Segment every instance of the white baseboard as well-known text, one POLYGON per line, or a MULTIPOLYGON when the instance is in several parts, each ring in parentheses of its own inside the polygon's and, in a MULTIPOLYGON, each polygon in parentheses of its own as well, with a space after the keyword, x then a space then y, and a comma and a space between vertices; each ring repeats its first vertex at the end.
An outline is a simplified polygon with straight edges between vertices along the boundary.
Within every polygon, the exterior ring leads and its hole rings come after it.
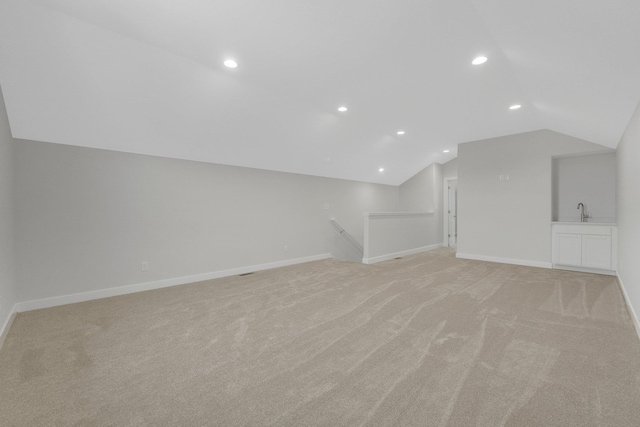
POLYGON ((15 303, 10 312, 8 317, 2 326, 0 330, 0 349, 1 349, 7 336, 18 311, 18 303, 15 303))
POLYGON ((237 268, 174 278, 104 289, 36 300, 17 303, 17 311, 22 312, 80 302, 122 295, 156 289, 208 280, 270 269, 330 258, 332 258, 330 253, 311 256, 237 268))
POLYGON ((614 270, 606 270, 589 268, 569 266, 554 264, 552 268, 557 269, 571 271, 589 273, 616 276, 617 274, 614 270))
POLYGON ((442 244, 436 244, 434 245, 421 247, 412 249, 384 255, 368 258, 363 258, 362 261, 363 264, 372 264, 383 261, 393 259, 399 257, 411 255, 422 252, 433 250, 442 247, 442 244))
POLYGON ((626 304, 628 308, 634 324, 635 329, 639 339, 640 339, 640 322, 637 314, 635 311, 625 287, 619 275, 616 274, 618 282, 623 294, 626 304))
POLYGON ((456 257, 458 258, 492 262, 508 264, 543 268, 552 269, 552 262, 545 262, 528 260, 507 258, 468 254, 457 252, 456 257))

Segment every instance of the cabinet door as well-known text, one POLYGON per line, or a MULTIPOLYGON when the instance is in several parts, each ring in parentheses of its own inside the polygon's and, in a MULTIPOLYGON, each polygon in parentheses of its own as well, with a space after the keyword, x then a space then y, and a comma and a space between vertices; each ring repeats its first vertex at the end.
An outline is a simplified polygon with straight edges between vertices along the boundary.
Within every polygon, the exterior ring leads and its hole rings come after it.
POLYGON ((558 233, 556 236, 556 248, 557 250, 555 256, 554 263, 558 264, 580 266, 582 263, 582 236, 578 234, 570 234, 558 233))
POLYGON ((611 269, 611 237, 602 235, 582 235, 582 266, 592 268, 607 269, 611 269))

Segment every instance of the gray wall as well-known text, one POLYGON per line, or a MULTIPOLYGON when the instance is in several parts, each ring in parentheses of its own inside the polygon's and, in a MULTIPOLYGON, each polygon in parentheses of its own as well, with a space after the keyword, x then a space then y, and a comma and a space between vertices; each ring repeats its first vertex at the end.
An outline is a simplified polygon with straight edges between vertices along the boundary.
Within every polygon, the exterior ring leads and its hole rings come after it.
POLYGON ((456 178, 458 174, 458 160, 459 159, 455 158, 448 162, 443 165, 443 179, 452 178, 456 178))
POLYGON ((603 152, 604 147, 582 140, 546 130, 537 131, 467 143, 458 145, 458 252, 466 255, 526 261, 535 264, 551 262, 550 224, 552 211, 552 157, 573 154, 603 152))
POLYGON ((14 198, 12 158, 12 146, 13 142, 1 89, 0 90, 0 334, 10 315, 11 310, 16 302, 15 258, 14 247, 15 238, 14 231, 14 198))
POLYGON ((329 253, 339 257, 348 251, 327 221, 333 216, 362 243, 363 237, 363 211, 397 211, 399 200, 398 187, 203 163, 21 140, 17 140, 14 149, 15 164, 18 274, 20 302, 164 279, 181 277, 329 253), (149 262, 149 271, 141 272, 141 261, 149 262))
POLYGON ((429 247, 434 250, 442 241, 435 242, 431 241, 433 218, 434 214, 427 214, 405 215, 401 213, 386 215, 371 215, 365 223, 365 247, 362 262, 369 264, 411 254, 422 251, 429 247))
POLYGON ((407 212, 432 211, 435 213, 422 222, 426 227, 426 238, 422 246, 427 246, 442 243, 442 215, 443 193, 443 179, 442 174, 443 168, 441 164, 433 163, 406 181, 399 187, 400 201, 400 210, 407 212))
POLYGON ((554 158, 553 165, 553 221, 580 221, 580 212, 577 208, 578 203, 583 203, 589 216, 588 222, 616 222, 616 153, 612 152, 607 154, 554 158))
POLYGON ((640 104, 636 110, 617 148, 617 155, 618 167, 617 171, 618 231, 618 275, 628 295, 631 304, 636 313, 640 313, 640 221, 639 217, 640 211, 640 104))

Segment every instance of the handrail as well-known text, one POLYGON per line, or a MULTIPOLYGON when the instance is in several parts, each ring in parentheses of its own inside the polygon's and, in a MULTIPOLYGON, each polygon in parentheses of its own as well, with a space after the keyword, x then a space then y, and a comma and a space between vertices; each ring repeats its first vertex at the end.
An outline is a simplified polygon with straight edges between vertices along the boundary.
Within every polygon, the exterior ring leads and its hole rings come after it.
POLYGON ((337 222, 335 218, 331 218, 329 222, 335 230, 349 242, 354 248, 358 250, 361 255, 364 253, 364 249, 362 245, 361 245, 337 222))

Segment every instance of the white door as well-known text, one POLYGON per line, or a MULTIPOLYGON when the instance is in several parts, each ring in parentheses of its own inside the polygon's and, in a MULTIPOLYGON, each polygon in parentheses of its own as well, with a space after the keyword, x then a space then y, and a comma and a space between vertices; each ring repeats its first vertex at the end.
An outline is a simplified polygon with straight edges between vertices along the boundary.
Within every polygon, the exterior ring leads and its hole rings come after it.
POLYGON ((457 180, 450 180, 448 187, 448 243, 450 247, 457 247, 457 180))

